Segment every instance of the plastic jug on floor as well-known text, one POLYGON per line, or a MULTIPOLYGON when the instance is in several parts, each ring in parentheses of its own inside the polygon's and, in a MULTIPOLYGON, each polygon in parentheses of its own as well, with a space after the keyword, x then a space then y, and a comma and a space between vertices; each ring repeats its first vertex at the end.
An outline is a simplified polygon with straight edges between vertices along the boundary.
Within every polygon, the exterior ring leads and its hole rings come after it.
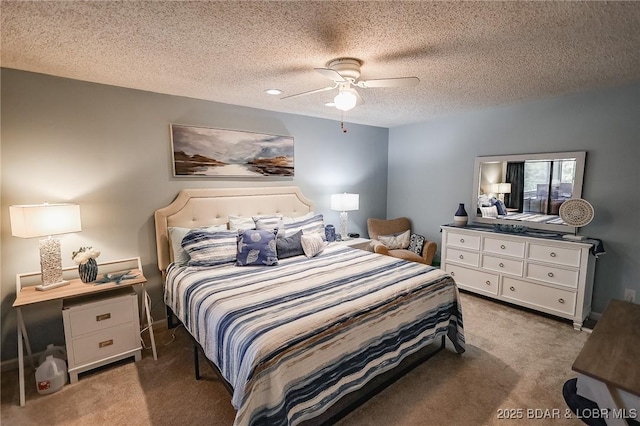
POLYGON ((47 356, 52 355, 56 358, 66 361, 67 360, 66 351, 63 347, 54 345, 50 343, 45 350, 40 356, 39 359, 38 364, 41 365, 46 361, 47 356))
POLYGON ((45 360, 36 370, 35 376, 38 394, 49 394, 59 390, 67 383, 67 369, 66 364, 63 360, 56 358, 52 355, 48 355, 45 360))

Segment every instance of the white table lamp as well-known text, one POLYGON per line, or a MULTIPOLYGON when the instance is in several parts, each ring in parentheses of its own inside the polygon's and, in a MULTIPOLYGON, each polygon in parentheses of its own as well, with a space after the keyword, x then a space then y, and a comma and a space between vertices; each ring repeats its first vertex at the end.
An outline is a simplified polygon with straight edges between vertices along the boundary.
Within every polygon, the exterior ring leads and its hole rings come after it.
POLYGON ((35 205, 20 205, 10 206, 11 231, 13 236, 23 238, 48 237, 40 240, 40 261, 43 285, 36 286, 36 290, 47 290, 69 284, 68 281, 63 280, 60 240, 51 236, 56 235, 81 231, 81 222, 79 206, 74 204, 50 204, 46 203, 35 205))
POLYGON ((493 185, 493 192, 497 193, 500 200, 504 202, 504 194, 510 194, 511 192, 511 183, 497 183, 493 185))
POLYGON ((359 194, 352 194, 345 193, 341 194, 331 194, 331 210, 340 211, 340 223, 339 232, 343 240, 348 238, 347 228, 348 218, 348 211, 359 210, 359 194))

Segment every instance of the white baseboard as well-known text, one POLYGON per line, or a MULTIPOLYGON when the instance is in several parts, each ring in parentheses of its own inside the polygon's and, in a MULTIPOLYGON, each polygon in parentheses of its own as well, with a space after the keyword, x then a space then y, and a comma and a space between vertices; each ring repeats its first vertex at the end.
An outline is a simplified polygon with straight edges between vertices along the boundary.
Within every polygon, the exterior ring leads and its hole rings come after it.
MULTIPOLYGON (((0 372, 4 373, 9 371, 18 370, 18 357, 3 361, 0 364, 0 372)), ((25 369, 29 369, 32 365, 37 368, 37 362, 40 356, 44 351, 33 353, 31 357, 27 354, 25 349, 24 360, 25 369)), ((154 331, 167 328, 167 319, 163 318, 162 320, 157 320, 153 322, 154 331)))

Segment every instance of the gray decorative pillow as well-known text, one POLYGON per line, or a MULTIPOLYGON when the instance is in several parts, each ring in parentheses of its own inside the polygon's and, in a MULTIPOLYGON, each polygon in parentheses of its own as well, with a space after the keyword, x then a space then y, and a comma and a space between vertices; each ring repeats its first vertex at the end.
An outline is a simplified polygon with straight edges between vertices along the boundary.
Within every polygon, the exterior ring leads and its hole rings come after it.
POLYGON ((245 231, 239 231, 237 242, 237 260, 236 265, 241 266, 247 266, 252 265, 261 266, 265 265, 270 266, 278 264, 278 260, 276 248, 276 231, 260 230, 249 230, 245 231))
POLYGON ((411 234, 410 239, 410 243, 408 249, 409 250, 415 253, 420 256, 422 256, 422 251, 426 240, 425 237, 417 234, 411 234))
POLYGON ((277 253, 278 258, 281 259, 292 257, 305 254, 304 253, 302 246, 301 238, 303 234, 303 231, 299 231, 293 235, 289 237, 278 237, 276 241, 277 253))

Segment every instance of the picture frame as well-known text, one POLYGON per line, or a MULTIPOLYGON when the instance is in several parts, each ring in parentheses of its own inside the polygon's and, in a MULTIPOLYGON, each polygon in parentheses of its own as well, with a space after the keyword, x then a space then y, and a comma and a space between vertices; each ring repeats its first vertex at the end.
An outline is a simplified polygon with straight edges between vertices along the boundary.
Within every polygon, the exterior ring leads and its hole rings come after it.
POLYGON ((294 137, 226 129, 192 126, 177 124, 170 124, 173 177, 222 177, 245 178, 276 177, 294 177, 294 137))

